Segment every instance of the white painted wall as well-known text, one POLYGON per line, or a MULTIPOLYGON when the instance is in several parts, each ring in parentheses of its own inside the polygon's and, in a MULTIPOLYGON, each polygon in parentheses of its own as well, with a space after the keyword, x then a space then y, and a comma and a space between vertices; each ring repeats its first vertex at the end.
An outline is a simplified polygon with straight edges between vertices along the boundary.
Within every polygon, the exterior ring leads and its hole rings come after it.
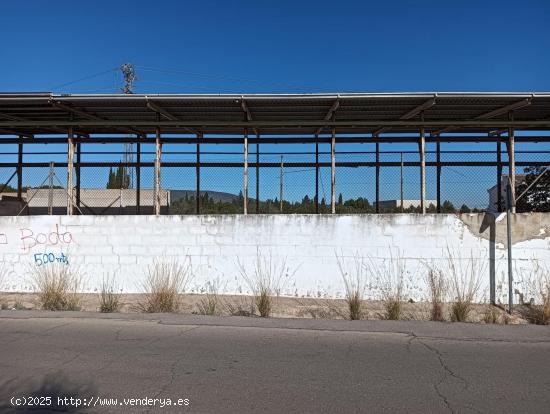
MULTIPOLYGON (((188 255, 195 274, 187 290, 202 293, 211 282, 218 281, 220 294, 248 294, 250 289, 239 274, 238 259, 251 271, 259 253, 279 263, 286 259, 289 277, 281 293, 288 296, 339 297, 344 296, 344 287, 337 263, 336 253, 345 267, 352 268, 356 256, 382 267, 388 266, 391 258, 401 257, 406 263, 406 295, 417 301, 428 295, 423 279, 426 269, 424 263, 433 261, 445 268, 448 249, 465 265, 471 257, 480 259, 486 268, 483 285, 488 286, 489 241, 473 234, 458 216, 452 215, 368 215, 338 216, 293 215, 147 216, 52 216, 0 217, 0 257, 8 275, 2 283, 0 290, 13 291, 32 291, 32 272, 44 254, 65 255, 71 268, 78 269, 84 276, 86 291, 98 291, 104 275, 114 276, 122 292, 138 292, 149 267, 155 260, 178 258, 183 261, 188 255)), ((517 289, 522 287, 524 275, 530 275, 534 260, 550 268, 550 237, 540 237, 514 244, 517 289)), ((506 279, 506 250, 497 242, 496 261, 497 286, 506 279)), ((373 297, 379 294, 380 281, 371 276, 367 284, 367 296, 373 297)), ((489 291, 485 289, 481 299, 487 299, 489 291)), ((508 287, 505 283, 501 287, 504 294, 508 287)))

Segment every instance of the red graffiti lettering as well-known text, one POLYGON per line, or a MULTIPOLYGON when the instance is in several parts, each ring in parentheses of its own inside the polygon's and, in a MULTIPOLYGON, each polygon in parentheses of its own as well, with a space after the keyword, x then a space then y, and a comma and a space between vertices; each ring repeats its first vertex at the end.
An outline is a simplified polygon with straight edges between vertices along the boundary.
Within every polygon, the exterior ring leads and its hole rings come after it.
POLYGON ((69 244, 73 242, 73 237, 71 233, 67 231, 60 233, 58 225, 56 223, 55 230, 48 233, 34 233, 33 230, 26 228, 20 229, 21 235, 22 248, 24 251, 28 251, 38 245, 45 245, 54 246, 60 244, 69 244))

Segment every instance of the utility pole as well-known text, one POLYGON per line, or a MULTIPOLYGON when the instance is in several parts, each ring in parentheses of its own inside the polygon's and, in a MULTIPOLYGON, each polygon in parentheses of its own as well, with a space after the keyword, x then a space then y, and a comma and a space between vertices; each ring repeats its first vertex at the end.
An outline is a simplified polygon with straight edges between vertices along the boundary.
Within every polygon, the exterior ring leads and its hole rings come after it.
POLYGON ((284 167, 283 156, 281 156, 280 173, 280 213, 283 213, 283 178, 284 170, 283 172, 284 167))

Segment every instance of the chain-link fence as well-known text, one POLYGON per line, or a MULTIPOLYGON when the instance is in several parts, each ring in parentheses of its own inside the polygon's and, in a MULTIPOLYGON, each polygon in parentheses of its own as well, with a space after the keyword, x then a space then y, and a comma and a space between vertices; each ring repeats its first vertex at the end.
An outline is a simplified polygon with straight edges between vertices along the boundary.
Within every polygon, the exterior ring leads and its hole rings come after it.
MULTIPOLYGON (((245 212, 252 214, 332 213, 347 214, 421 212, 422 188, 421 161, 417 144, 363 143, 338 144, 333 161, 330 142, 300 144, 250 144, 248 150, 248 164, 246 168, 241 144, 163 144, 160 162, 160 180, 156 186, 155 144, 108 145, 82 144, 74 160, 71 189, 67 188, 68 175, 65 148, 39 148, 23 155, 23 162, 19 164, 16 151, 3 152, 0 167, 0 215, 67 214, 68 208, 75 214, 154 214, 157 197, 161 214, 241 214, 245 212)), ((496 143, 470 144, 438 143, 427 143, 425 155, 425 207, 427 212, 449 213, 504 210, 506 185, 508 178, 508 157, 505 145, 496 143)), ((521 143, 516 146, 516 196, 522 195, 517 207, 518 211, 550 211, 550 172, 539 177, 550 163, 550 149, 546 143, 521 143)))

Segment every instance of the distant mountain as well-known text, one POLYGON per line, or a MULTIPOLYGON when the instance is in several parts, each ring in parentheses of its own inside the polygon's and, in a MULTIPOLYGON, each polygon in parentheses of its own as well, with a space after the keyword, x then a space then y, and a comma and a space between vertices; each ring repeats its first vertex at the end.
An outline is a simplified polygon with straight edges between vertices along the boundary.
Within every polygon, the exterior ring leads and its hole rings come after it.
MULTIPOLYGON (((209 198, 213 199, 214 202, 231 202, 238 199, 238 195, 222 192, 205 190, 200 192, 201 197, 206 193, 208 193, 209 198)), ((196 190, 170 190, 171 197, 171 202, 174 202, 178 200, 183 199, 187 196, 188 197, 196 197, 196 190)))

